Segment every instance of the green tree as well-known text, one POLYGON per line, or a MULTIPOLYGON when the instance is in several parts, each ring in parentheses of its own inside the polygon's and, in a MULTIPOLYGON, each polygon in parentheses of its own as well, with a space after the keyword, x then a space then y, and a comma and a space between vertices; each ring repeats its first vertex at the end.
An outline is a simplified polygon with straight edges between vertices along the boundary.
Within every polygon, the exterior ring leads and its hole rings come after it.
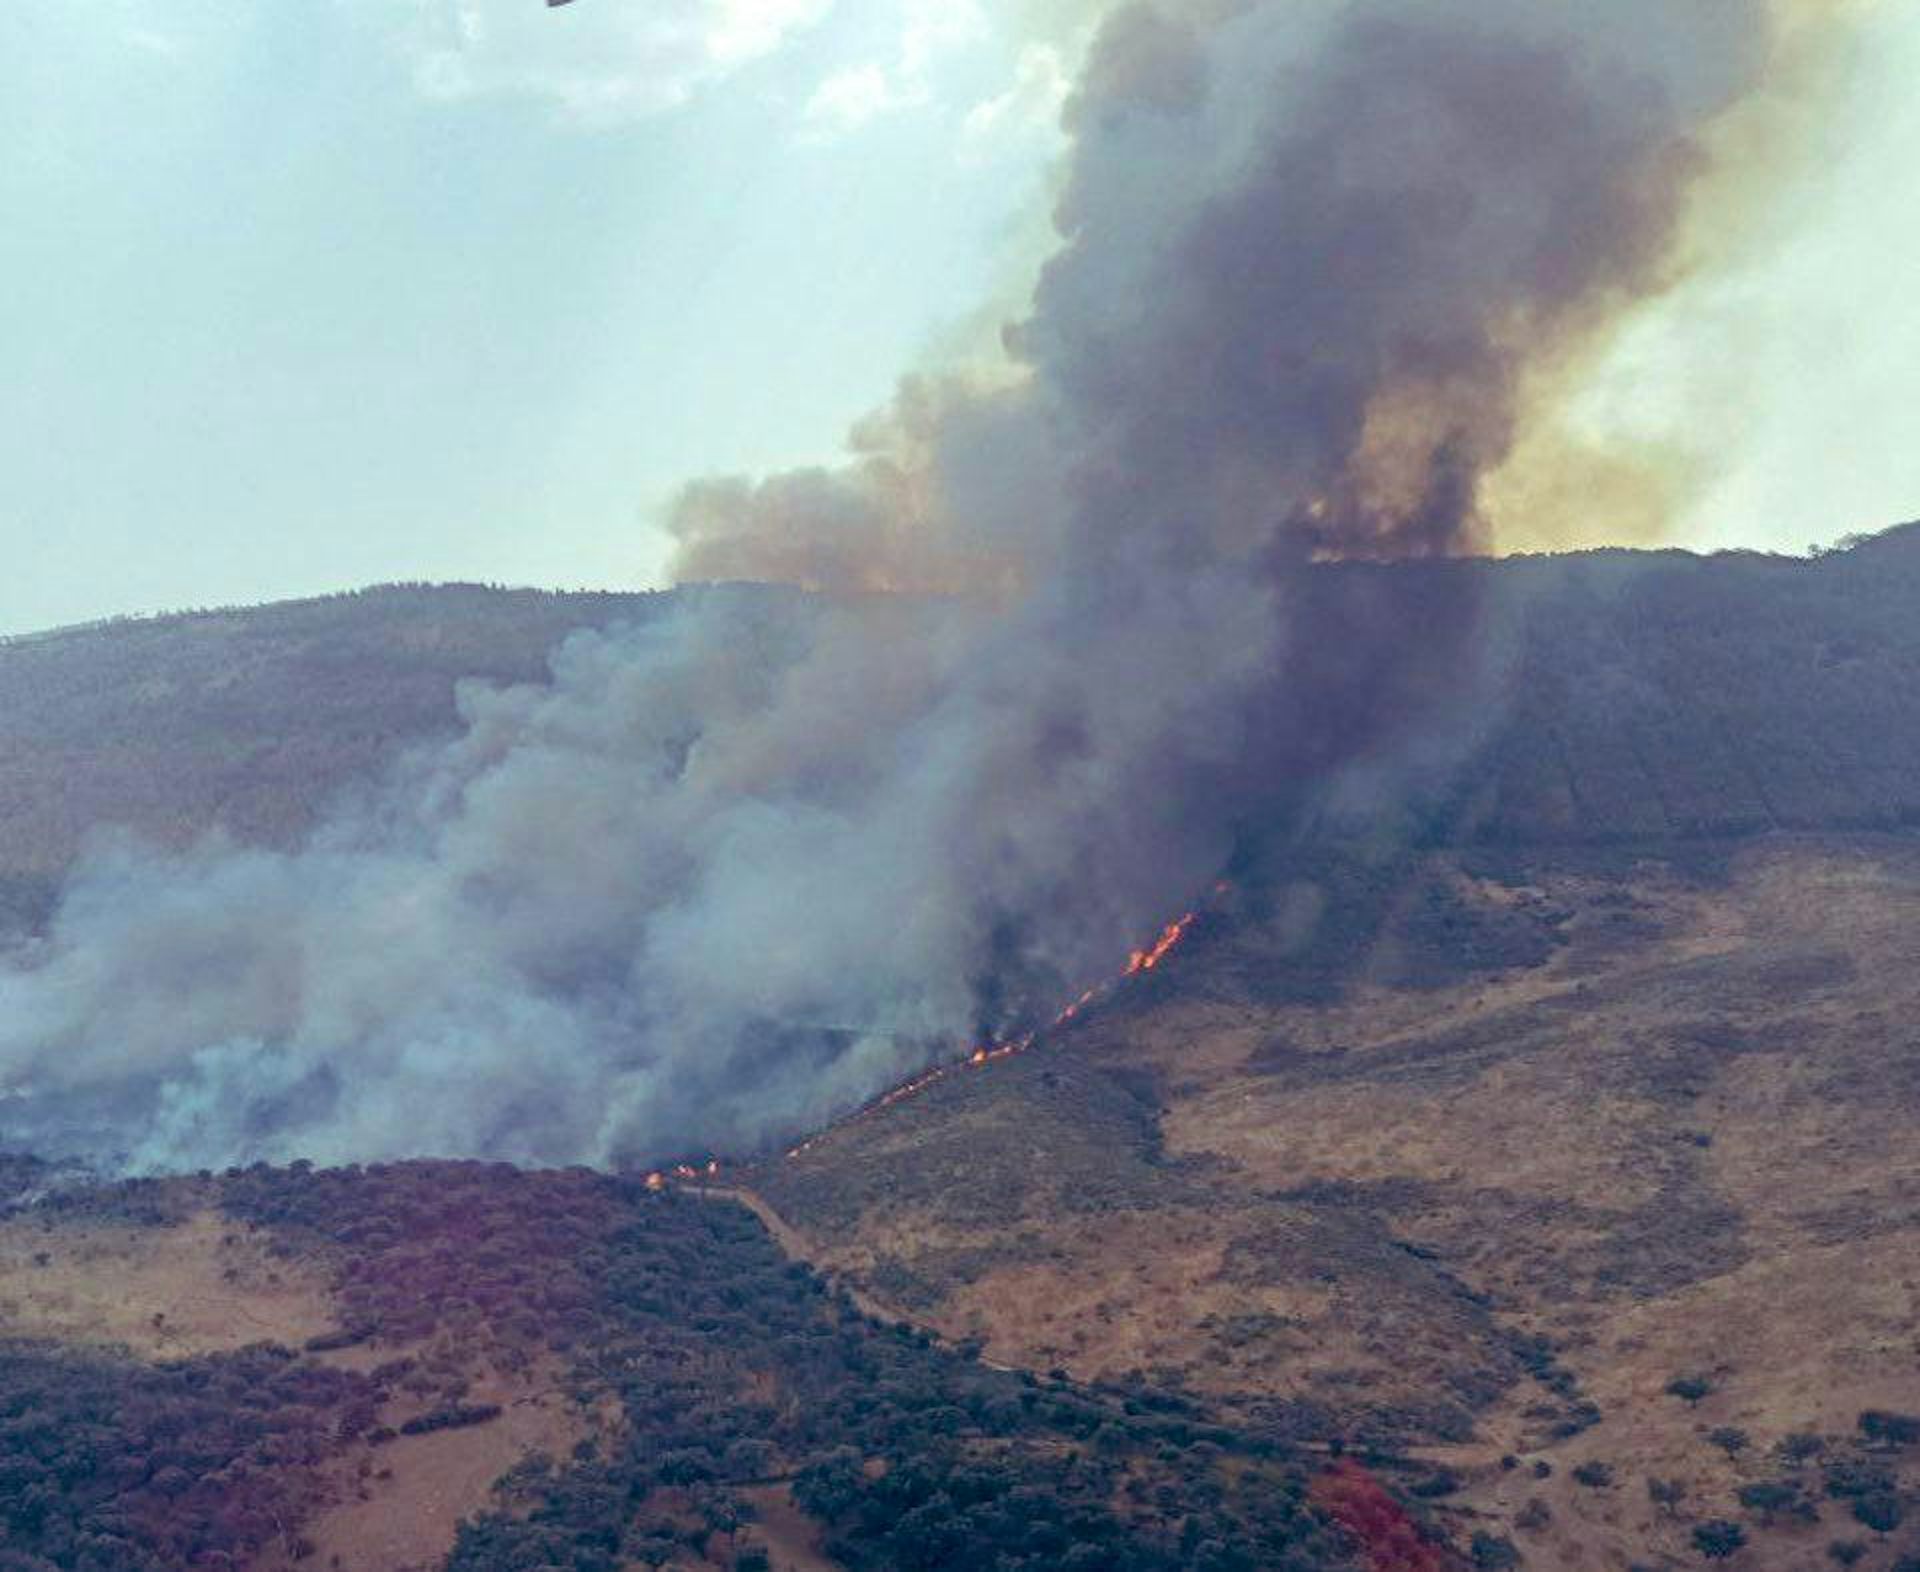
POLYGON ((1474 1533, 1469 1549, 1474 1566, 1484 1572, 1504 1572, 1521 1564, 1521 1558, 1518 1550, 1510 1539, 1491 1535, 1483 1531, 1474 1533))
POLYGON ((1723 1559, 1731 1556, 1747 1543, 1746 1530, 1738 1522, 1722 1519, 1715 1519, 1697 1525, 1692 1531, 1692 1539, 1696 1549, 1708 1559, 1723 1559))
POLYGON ((1893 1491, 1874 1491, 1855 1498, 1851 1505, 1852 1515, 1865 1526, 1881 1534, 1889 1533, 1900 1526, 1906 1514, 1898 1496, 1893 1491))
POLYGON ((1867 1440, 1886 1445, 1903 1447, 1920 1443, 1920 1416, 1877 1410, 1865 1410, 1858 1415, 1858 1427, 1867 1440))
POLYGON ((1745 1485, 1738 1491, 1738 1498, 1743 1507, 1761 1514, 1766 1523, 1771 1524, 1778 1515, 1785 1514, 1812 1517, 1811 1503, 1806 1500, 1799 1486, 1790 1481, 1766 1480, 1745 1485))
POLYGON ((1751 1439, 1745 1430, 1732 1426, 1719 1426, 1709 1431, 1707 1439, 1726 1453, 1729 1458, 1736 1458, 1747 1450, 1751 1439))
POLYGON ((1664 1513, 1672 1516, 1687 1493, 1685 1482, 1677 1479, 1662 1479, 1649 1476, 1645 1482, 1649 1500, 1664 1513))

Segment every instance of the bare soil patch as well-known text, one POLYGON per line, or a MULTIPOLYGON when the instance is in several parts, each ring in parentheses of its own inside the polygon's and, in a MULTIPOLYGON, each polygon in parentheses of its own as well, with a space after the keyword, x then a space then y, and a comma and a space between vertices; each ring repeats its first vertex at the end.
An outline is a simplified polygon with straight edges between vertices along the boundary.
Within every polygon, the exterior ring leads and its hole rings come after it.
POLYGON ((787 1485, 775 1484, 742 1491, 758 1513, 754 1527, 741 1537, 743 1543, 757 1542, 768 1551, 773 1572, 841 1572, 839 1564, 824 1555, 818 1525, 794 1505, 787 1485))
POLYGON ((563 1459, 594 1428, 590 1420, 559 1387, 545 1383, 557 1373, 550 1368, 528 1383, 498 1380, 476 1384, 470 1400, 500 1404, 501 1414, 486 1423, 416 1435, 401 1434, 379 1445, 363 1444, 335 1468, 334 1502, 311 1518, 303 1532, 316 1548, 310 1558, 267 1561, 256 1572, 289 1572, 294 1566, 327 1568, 329 1572, 429 1572, 442 1564, 453 1545, 461 1522, 489 1505, 501 1475, 535 1453, 563 1459))
POLYGON ((167 1359, 234 1349, 251 1343, 272 1342, 295 1347, 336 1327, 324 1271, 271 1253, 264 1234, 211 1210, 201 1210, 178 1223, 153 1227, 31 1213, 0 1223, 0 1333, 9 1336, 120 1346, 148 1359, 167 1359))

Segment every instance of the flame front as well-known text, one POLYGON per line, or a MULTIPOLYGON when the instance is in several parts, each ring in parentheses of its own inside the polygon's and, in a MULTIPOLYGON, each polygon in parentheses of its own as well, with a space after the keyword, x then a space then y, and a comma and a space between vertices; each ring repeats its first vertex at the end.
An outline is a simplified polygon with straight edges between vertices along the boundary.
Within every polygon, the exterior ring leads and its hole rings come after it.
MULTIPOLYGON (((959 1070, 983 1067, 993 1062, 1024 1052, 1035 1044, 1040 1033, 1032 1032, 1006 1041, 975 1046, 959 1061, 936 1066, 886 1092, 841 1121, 787 1150, 789 1160, 804 1155, 835 1129, 863 1120, 922 1092, 959 1070)), ((1089 987, 1054 1016, 1049 1026, 1062 1027, 1127 979, 1155 968, 1183 941, 1199 915, 1191 911, 1165 926, 1147 948, 1131 950, 1123 971, 1110 981, 1089 987)), ((1216 886, 1216 894, 1223 894, 1227 887, 1224 883, 1216 886)))
POLYGON ((720 1177, 722 1163, 716 1158, 710 1158, 701 1163, 679 1162, 666 1169, 653 1170, 645 1176, 644 1183, 649 1191, 658 1192, 665 1189, 670 1179, 686 1182, 720 1177))
POLYGON ((1153 969, 1179 944, 1195 920, 1197 913, 1189 912, 1166 926, 1146 950, 1132 950, 1124 975, 1131 976, 1153 969))

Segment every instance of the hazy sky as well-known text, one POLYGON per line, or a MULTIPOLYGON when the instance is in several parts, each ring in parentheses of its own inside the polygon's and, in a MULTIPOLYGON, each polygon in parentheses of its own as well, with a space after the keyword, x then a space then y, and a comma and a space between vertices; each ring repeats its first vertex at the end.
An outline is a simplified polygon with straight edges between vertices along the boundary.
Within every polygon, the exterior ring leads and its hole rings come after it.
MULTIPOLYGON (((403 577, 634 586, 658 575, 657 506, 683 478, 834 457, 848 422, 883 399, 895 375, 979 328, 984 303, 1006 301, 1036 254, 1072 37, 1057 7, 993 0, 589 0, 553 12, 533 0, 17 0, 0 12, 0 633, 127 611, 274 598, 403 577)), ((1920 514, 1920 93, 1920 2, 1881 0, 1819 152, 1735 269, 1688 288, 1642 323, 1591 394, 1595 424, 1665 436, 1691 431, 1704 489, 1677 528, 1682 542, 1787 548, 1920 514)))

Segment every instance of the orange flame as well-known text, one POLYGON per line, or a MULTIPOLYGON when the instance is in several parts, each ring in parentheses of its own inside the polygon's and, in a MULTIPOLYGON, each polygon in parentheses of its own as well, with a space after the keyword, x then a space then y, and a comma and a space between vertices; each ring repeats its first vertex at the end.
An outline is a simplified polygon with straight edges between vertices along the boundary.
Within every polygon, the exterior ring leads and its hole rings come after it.
POLYGON ((672 1165, 668 1168, 649 1172, 643 1181, 648 1191, 659 1192, 666 1188, 670 1180, 686 1182, 719 1177, 722 1165, 717 1158, 709 1158, 702 1163, 680 1162, 672 1165))
MULTIPOLYGON (((842 1120, 786 1150, 787 1159, 798 1159, 835 1130, 872 1116, 931 1087, 958 1069, 984 1067, 992 1062, 1018 1054, 1034 1046, 1039 1034, 1032 1032, 1006 1042, 977 1045, 960 1061, 936 1066, 886 1092, 842 1120)), ((1125 979, 1156 968, 1188 933, 1199 914, 1191 911, 1165 926, 1147 949, 1132 949, 1123 972, 1111 981, 1089 987, 1057 1013, 1050 1025, 1063 1026, 1125 979)), ((1216 893, 1224 893, 1227 887, 1224 882, 1216 886, 1216 893)))
POLYGON ((1196 918, 1195 912, 1188 912, 1177 920, 1168 924, 1146 950, 1132 950, 1124 975, 1131 976, 1153 969, 1178 945, 1196 918))

